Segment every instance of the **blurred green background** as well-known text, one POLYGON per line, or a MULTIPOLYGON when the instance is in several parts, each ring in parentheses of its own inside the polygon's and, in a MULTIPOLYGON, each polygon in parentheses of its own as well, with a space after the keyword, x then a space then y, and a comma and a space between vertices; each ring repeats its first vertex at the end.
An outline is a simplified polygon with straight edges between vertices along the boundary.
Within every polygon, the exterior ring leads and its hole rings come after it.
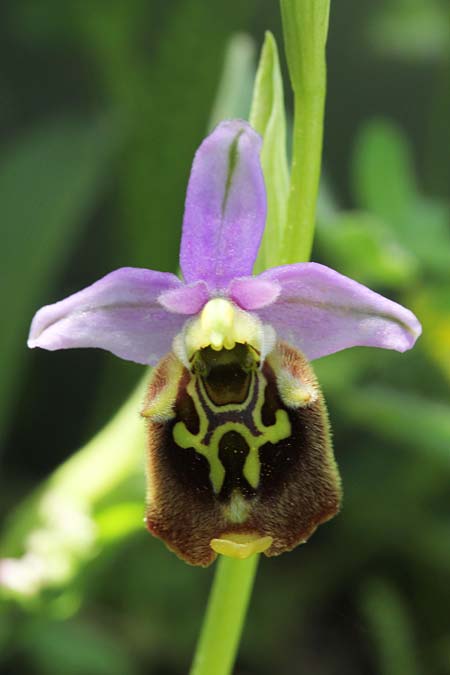
MULTIPOLYGON (((187 672, 213 572, 188 567, 147 534, 142 524, 144 492, 143 447, 139 434, 132 453, 112 426, 103 441, 106 450, 85 470, 86 482, 100 483, 115 464, 123 466, 84 510, 61 496, 27 498, 52 471, 84 445, 111 417, 143 375, 143 368, 98 351, 28 352, 25 345, 30 318, 39 306, 63 298, 123 264, 176 271, 185 189, 194 150, 213 123, 224 116, 248 116, 253 77, 265 29, 272 29, 282 50, 279 8, 275 1, 123 0, 17 0, 0 5, 0 78, 0 299, 4 318, 0 335, 0 473, 1 556, 22 556, 16 572, 17 588, 2 593, 0 611, 0 672, 39 675, 175 675, 187 672), (37 550, 41 557, 38 578, 29 577, 37 550)), ((446 0, 350 0, 332 5, 328 51, 328 85, 323 178, 313 259, 334 267, 415 310, 425 329, 417 348, 406 355, 359 348, 331 356, 315 363, 328 403, 345 491, 343 514, 319 530, 307 545, 277 559, 262 559, 237 668, 237 674, 301 673, 319 675, 443 675, 450 672, 450 405, 450 213, 449 209, 450 7, 446 0)), ((287 106, 292 103, 286 76, 287 106)), ((64 483, 70 493, 70 471, 64 483)))

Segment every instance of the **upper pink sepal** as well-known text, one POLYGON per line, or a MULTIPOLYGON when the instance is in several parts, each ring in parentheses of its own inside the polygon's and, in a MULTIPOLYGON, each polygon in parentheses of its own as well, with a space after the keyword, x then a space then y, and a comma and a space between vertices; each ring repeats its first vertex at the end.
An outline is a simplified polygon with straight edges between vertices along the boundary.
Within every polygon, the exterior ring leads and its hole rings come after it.
POLYGON ((264 229, 266 216, 266 195, 263 175, 259 157, 262 141, 261 137, 244 120, 234 120, 221 123, 200 145, 193 162, 186 197, 180 256, 180 264, 185 282, 190 283, 201 279, 207 282, 212 291, 224 290, 233 278, 251 275, 264 229))

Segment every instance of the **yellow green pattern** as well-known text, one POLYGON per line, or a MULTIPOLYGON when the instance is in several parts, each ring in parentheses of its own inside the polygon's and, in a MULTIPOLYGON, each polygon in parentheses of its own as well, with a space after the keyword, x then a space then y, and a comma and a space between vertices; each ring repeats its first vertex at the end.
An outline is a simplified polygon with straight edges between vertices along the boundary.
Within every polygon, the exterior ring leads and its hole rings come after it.
POLYGON ((207 459, 210 467, 210 479, 215 493, 219 494, 225 479, 225 469, 219 457, 220 442, 226 433, 233 431, 241 435, 249 449, 243 469, 243 476, 254 489, 258 487, 261 469, 259 454, 259 448, 268 442, 275 444, 291 435, 291 426, 287 412, 281 408, 275 411, 275 423, 267 427, 262 421, 262 408, 264 404, 267 381, 260 369, 251 373, 251 382, 246 400, 240 403, 218 406, 213 403, 208 396, 201 377, 193 374, 187 388, 187 393, 192 399, 200 422, 198 433, 194 434, 188 430, 185 423, 181 421, 174 424, 173 435, 175 443, 182 448, 192 448, 207 459), (225 421, 221 423, 220 417, 232 412, 244 413, 251 404, 253 408, 251 415, 255 431, 242 421, 225 421), (210 415, 204 409, 205 401, 208 406, 210 415))

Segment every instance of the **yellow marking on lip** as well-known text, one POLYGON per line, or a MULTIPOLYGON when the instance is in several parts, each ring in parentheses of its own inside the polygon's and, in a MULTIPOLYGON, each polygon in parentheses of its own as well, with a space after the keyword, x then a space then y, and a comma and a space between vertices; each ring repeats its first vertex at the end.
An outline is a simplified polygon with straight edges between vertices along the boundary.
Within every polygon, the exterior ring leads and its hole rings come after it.
MULTIPOLYGON (((253 417, 256 428, 260 431, 260 435, 254 435, 246 425, 240 422, 226 422, 217 426, 212 435, 210 441, 206 444, 204 440, 208 430, 208 418, 198 397, 193 377, 187 389, 194 402, 200 421, 200 429, 198 433, 194 434, 188 430, 184 422, 176 422, 172 432, 175 443, 180 447, 185 449, 192 448, 208 460, 210 467, 210 478, 215 494, 220 493, 225 477, 225 470, 219 456, 220 441, 227 432, 234 431, 240 434, 246 442, 249 449, 243 468, 243 475, 251 486, 256 489, 260 481, 261 464, 259 458, 259 448, 268 442, 275 444, 291 435, 291 425, 287 412, 281 408, 275 412, 275 421, 273 425, 265 426, 262 421, 261 410, 264 400, 264 386, 261 386, 253 417)), ((261 385, 264 385, 264 377, 259 371, 252 376, 261 378, 261 385)), ((247 407, 245 403, 241 408, 247 407)))
POLYGON ((276 421, 274 425, 263 427, 264 431, 260 436, 254 436, 245 424, 238 422, 227 422, 217 427, 213 433, 209 444, 204 444, 202 434, 192 434, 183 422, 178 422, 173 429, 173 437, 176 444, 184 449, 192 448, 207 459, 210 465, 210 477, 215 493, 219 493, 222 487, 225 476, 225 470, 219 457, 219 446, 222 438, 228 431, 236 431, 244 438, 249 448, 249 452, 245 461, 243 472, 245 477, 253 488, 257 488, 259 483, 261 466, 258 451, 261 446, 268 442, 275 444, 291 435, 291 426, 287 412, 281 409, 276 411, 276 421))
POLYGON ((223 533, 221 537, 212 539, 209 546, 217 553, 233 558, 243 560, 257 553, 261 553, 265 551, 272 545, 273 539, 271 536, 260 536, 256 533, 223 533))

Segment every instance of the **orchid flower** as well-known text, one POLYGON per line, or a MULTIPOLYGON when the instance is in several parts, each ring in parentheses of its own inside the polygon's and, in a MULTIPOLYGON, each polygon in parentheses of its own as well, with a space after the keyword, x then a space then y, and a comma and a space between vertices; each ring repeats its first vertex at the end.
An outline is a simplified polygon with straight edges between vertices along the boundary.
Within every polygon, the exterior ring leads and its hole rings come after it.
POLYGON ((209 565, 219 553, 244 557, 255 551, 276 556, 305 541, 319 525, 338 512, 341 494, 340 482, 332 451, 324 401, 309 361, 357 345, 405 351, 413 346, 422 329, 416 317, 407 309, 331 269, 312 262, 275 267, 253 277, 252 271, 264 230, 266 214, 266 193, 260 160, 261 138, 244 120, 224 121, 205 139, 195 155, 187 191, 180 256, 181 279, 170 273, 134 268, 120 268, 72 296, 39 310, 32 321, 28 345, 53 350, 79 347, 100 347, 122 358, 154 367, 142 413, 148 426, 148 503, 146 520, 149 531, 162 538, 171 549, 192 564, 209 565))

